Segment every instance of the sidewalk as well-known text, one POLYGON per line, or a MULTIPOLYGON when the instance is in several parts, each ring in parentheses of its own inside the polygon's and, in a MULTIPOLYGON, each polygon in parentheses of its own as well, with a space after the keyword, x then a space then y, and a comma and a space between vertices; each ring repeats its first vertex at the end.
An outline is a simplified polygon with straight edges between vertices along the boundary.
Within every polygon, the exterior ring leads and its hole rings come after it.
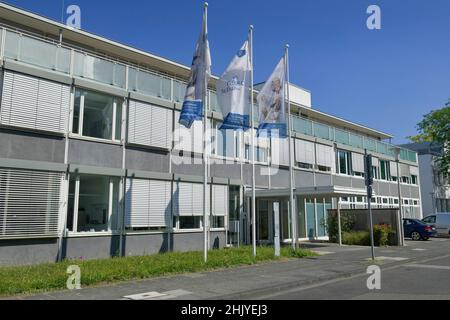
MULTIPOLYGON (((246 266, 215 271, 158 278, 88 288, 72 291, 55 292, 33 296, 16 297, 13 299, 34 299, 67 300, 78 299, 109 300, 130 299, 134 300, 171 299, 196 300, 215 299, 251 299, 271 292, 311 285, 317 283, 365 274, 367 266, 371 264, 368 260, 371 256, 369 247, 346 246, 342 247, 335 245, 325 244, 307 243, 301 245, 319 253, 319 257, 278 262, 274 262, 253 266, 246 266)), ((417 260, 431 258, 442 254, 443 249, 449 248, 450 241, 431 241, 427 242, 408 242, 408 246, 401 248, 376 248, 376 255, 382 259, 382 268, 417 260)))

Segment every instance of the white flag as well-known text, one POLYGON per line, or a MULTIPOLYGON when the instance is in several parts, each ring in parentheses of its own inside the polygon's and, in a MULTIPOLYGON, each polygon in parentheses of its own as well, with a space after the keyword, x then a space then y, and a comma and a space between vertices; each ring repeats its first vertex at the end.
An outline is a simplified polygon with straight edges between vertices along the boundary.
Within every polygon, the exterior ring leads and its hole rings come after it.
POLYGON ((206 93, 207 87, 206 87, 211 75, 211 60, 209 46, 207 27, 207 18, 206 9, 204 10, 202 29, 197 43, 195 52, 193 57, 189 81, 187 87, 179 122, 189 129, 192 125, 193 121, 202 120, 205 103, 204 98, 206 93))
POLYGON ((257 97, 257 99, 259 106, 259 115, 260 125, 258 129, 258 135, 277 136, 283 138, 287 137, 287 119, 286 117, 287 113, 285 99, 285 87, 286 83, 285 78, 285 60, 283 57, 272 74, 266 82, 257 97))
POLYGON ((249 97, 250 77, 251 67, 248 42, 247 40, 239 51, 238 51, 230 64, 217 83, 217 90, 218 102, 222 109, 223 114, 225 118, 221 127, 220 130, 226 129, 235 130, 242 130, 246 131, 250 128, 249 105, 249 97))

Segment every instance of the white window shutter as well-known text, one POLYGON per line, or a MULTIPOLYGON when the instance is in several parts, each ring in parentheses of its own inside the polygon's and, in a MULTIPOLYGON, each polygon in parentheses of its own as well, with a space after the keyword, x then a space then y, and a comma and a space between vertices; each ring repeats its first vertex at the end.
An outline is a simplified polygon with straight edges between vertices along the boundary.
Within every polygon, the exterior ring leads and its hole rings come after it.
POLYGON ((315 165, 315 152, 314 147, 315 149, 314 143, 308 141, 296 139, 295 142, 295 153, 296 161, 298 162, 305 163, 313 165, 315 165))
POLYGON ((166 227, 170 225, 171 210, 170 206, 171 196, 171 183, 167 181, 161 181, 141 179, 127 179, 126 194, 126 220, 126 226, 132 228, 166 227))
MULTIPOLYGON (((276 164, 287 166, 289 166, 289 139, 274 139, 276 138, 272 139, 272 145, 271 149, 272 155, 272 162, 276 164)), ((293 147, 292 150, 293 152, 293 147)))
POLYGON ((354 172, 358 172, 363 173, 365 172, 364 167, 364 155, 357 153, 352 152, 352 167, 354 172))
POLYGON ((390 172, 391 176, 397 177, 398 176, 397 167, 397 163, 392 161, 389 162, 390 166, 390 172))
POLYGON ((45 237, 56 237, 61 234, 62 229, 60 223, 60 211, 62 200, 61 188, 64 177, 64 173, 58 172, 54 172, 8 169, 0 168, 0 238, 22 238, 45 237))
POLYGON ((136 144, 170 149, 172 141, 172 116, 171 118, 172 111, 162 107, 154 106, 146 103, 130 100, 129 125, 129 142, 136 144))
POLYGON ((212 187, 213 199, 213 204, 212 208, 213 208, 212 214, 215 216, 226 216, 228 211, 228 186, 222 185, 213 185, 212 187))
POLYGON ((418 176, 419 174, 419 168, 414 166, 410 166, 410 174, 413 175, 418 176))
POLYGON ((4 125, 59 133, 63 133, 67 130, 67 126, 70 102, 70 86, 13 72, 9 71, 5 71, 4 76, 3 90, 0 114, 0 122, 4 125))
POLYGON ((321 166, 329 167, 334 168, 334 151, 333 147, 328 146, 319 144, 316 144, 316 148, 317 164, 321 166))
POLYGON ((133 228, 148 227, 149 221, 148 217, 149 207, 149 195, 150 191, 149 188, 150 186, 147 180, 135 179, 127 179, 126 192, 125 200, 126 202, 125 208, 126 214, 125 219, 126 223, 126 227, 133 228))

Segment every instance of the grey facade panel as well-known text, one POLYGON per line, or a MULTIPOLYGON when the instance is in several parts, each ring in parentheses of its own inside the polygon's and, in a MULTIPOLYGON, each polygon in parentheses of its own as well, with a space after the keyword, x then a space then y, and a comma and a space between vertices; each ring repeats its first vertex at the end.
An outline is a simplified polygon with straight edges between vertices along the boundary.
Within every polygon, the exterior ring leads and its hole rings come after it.
MULTIPOLYGON (((197 233, 175 233, 171 235, 171 247, 172 251, 180 252, 197 251, 203 251, 203 232, 197 233)), ((223 248, 225 245, 225 232, 211 232, 210 237, 210 248, 213 249, 223 248)))
POLYGON ((57 261, 58 249, 58 239, 25 239, 21 240, 0 240, 0 266, 32 265, 34 264, 49 263, 53 263, 57 261))
POLYGON ((80 260, 103 259, 109 258, 113 256, 118 256, 120 252, 120 236, 115 236, 84 237, 72 237, 63 239, 62 252, 63 258, 70 260, 80 260))
MULTIPOLYGON (((257 187, 262 188, 268 188, 269 186, 269 179, 268 170, 267 166, 255 165, 255 183, 257 187)), ((243 179, 246 185, 252 186, 252 166, 248 164, 244 164, 243 171, 243 179)))
POLYGON ((187 156, 181 157, 173 154, 172 163, 172 171, 174 174, 178 174, 196 176, 203 176, 204 169, 203 162, 202 158, 198 157, 193 157, 187 156))
POLYGON ((210 166, 211 177, 229 178, 234 179, 240 179, 241 177, 241 168, 240 164, 227 164, 213 163, 210 166))
POLYGON ((409 186, 401 185, 401 194, 402 198, 411 198, 411 187, 409 186))
POLYGON ((358 188, 362 189, 366 188, 365 184, 365 180, 364 179, 352 178, 352 187, 354 188, 358 188))
POLYGON ((326 174, 316 173, 316 186, 328 186, 333 185, 332 182, 332 176, 328 174, 326 174))
POLYGON ((164 233, 162 234, 158 234, 126 235, 124 238, 123 248, 125 256, 141 256, 154 254, 167 252, 169 248, 169 234, 164 233))
POLYGON ((69 144, 69 163, 90 166, 117 168, 122 168, 122 147, 118 145, 89 141, 86 141, 74 139, 70 139, 69 144))
POLYGON ((314 177, 312 172, 303 171, 299 171, 295 170, 294 173, 295 186, 300 188, 301 187, 310 187, 314 185, 314 177))
POLYGON ((352 181, 351 177, 338 176, 334 176, 333 181, 334 181, 334 185, 338 186, 347 187, 351 187, 352 185, 352 181))
POLYGON ((377 191, 377 196, 391 196, 390 187, 390 183, 379 181, 381 182, 377 182, 377 186, 378 193, 377 191))
POLYGON ((58 137, 46 136, 30 133, 7 130, 0 129, 0 158, 28 160, 49 162, 64 163, 64 158, 65 142, 63 138, 58 137))
POLYGON ((420 191, 419 187, 412 186, 410 187, 411 193, 411 198, 418 199, 420 198, 420 191))
POLYGON ((169 173, 170 161, 170 157, 168 153, 163 151, 159 151, 153 150, 127 147, 126 154, 126 168, 134 170, 147 171, 165 173, 169 173))
MULTIPOLYGON (((290 182, 289 170, 282 169, 278 169, 276 173, 270 176, 271 182, 271 187, 274 188, 289 188, 290 182)), ((272 167, 271 171, 272 173, 274 169, 272 167)))

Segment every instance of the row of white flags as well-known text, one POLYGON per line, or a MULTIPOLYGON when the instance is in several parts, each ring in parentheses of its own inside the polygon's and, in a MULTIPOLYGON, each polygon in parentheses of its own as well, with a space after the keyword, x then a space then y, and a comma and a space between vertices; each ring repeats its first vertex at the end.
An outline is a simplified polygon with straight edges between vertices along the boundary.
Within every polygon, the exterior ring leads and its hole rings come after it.
MULTIPOLYGON (((222 109, 224 120, 219 130, 239 130, 246 131, 251 128, 250 110, 251 106, 249 96, 251 84, 250 78, 252 69, 249 44, 247 40, 234 57, 232 61, 217 83, 217 92, 218 102, 222 109)), ((285 57, 283 57, 257 96, 259 108, 259 122, 258 135, 263 135, 283 138, 287 138, 287 124, 285 96, 286 74, 285 57)), ((189 129, 192 125, 193 121, 202 120, 204 104, 204 100, 206 96, 207 84, 211 75, 211 64, 206 19, 204 14, 202 29, 195 51, 191 68, 191 72, 181 113, 179 122, 189 129)))

